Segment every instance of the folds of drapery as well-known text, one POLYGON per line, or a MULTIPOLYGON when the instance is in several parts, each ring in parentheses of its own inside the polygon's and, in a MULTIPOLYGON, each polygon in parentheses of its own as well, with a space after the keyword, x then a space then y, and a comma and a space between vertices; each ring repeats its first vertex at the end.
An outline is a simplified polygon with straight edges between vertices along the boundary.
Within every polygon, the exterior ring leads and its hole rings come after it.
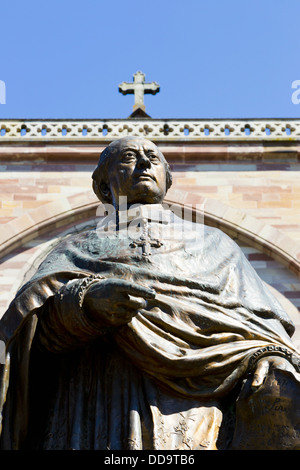
MULTIPOLYGON (((2 382, 2 397, 3 413, 7 415, 4 433, 6 440, 13 440, 17 448, 25 435, 28 421, 28 374, 31 346, 38 322, 42 320, 43 311, 53 309, 53 301, 63 286, 67 287, 69 281, 100 273, 104 278, 118 277, 155 288, 157 295, 130 323, 116 330, 112 336, 115 347, 141 372, 152 378, 158 386, 185 399, 213 400, 223 396, 231 390, 246 373, 249 359, 255 351, 270 345, 287 348, 297 354, 290 338, 294 328, 281 306, 263 284, 235 244, 218 230, 207 229, 200 251, 195 245, 178 243, 156 253, 150 263, 135 258, 124 248, 126 241, 99 239, 94 231, 68 238, 50 254, 32 280, 21 289, 2 321, 1 335, 7 342, 7 354, 10 359, 10 368, 2 382)), ((56 308, 64 310, 64 304, 56 303, 56 308)))

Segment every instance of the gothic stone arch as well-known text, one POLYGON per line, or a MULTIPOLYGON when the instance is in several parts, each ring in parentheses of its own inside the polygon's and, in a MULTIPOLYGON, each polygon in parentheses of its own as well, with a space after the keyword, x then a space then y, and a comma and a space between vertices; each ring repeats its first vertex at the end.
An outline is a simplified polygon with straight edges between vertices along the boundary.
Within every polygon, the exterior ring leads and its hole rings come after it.
MULTIPOLYGON (((298 307, 293 298, 295 291, 295 284, 300 284, 300 264, 297 258, 297 249, 294 242, 278 230, 248 215, 240 210, 234 209, 215 200, 186 192, 170 189, 164 202, 180 213, 184 210, 190 211, 193 217, 200 214, 205 224, 217 227, 226 233, 237 242, 256 270, 288 312, 296 326, 294 341, 300 346, 300 313, 298 307)), ((6 230, 2 235, 0 250, 2 265, 2 274, 6 279, 6 283, 2 285, 2 300, 0 306, 0 318, 20 286, 29 278, 50 250, 63 238, 69 234, 95 227, 100 218, 97 214, 97 208, 101 205, 92 192, 86 192, 79 195, 76 200, 66 197, 61 200, 50 203, 44 206, 42 211, 34 210, 27 214, 6 224, 6 230)))

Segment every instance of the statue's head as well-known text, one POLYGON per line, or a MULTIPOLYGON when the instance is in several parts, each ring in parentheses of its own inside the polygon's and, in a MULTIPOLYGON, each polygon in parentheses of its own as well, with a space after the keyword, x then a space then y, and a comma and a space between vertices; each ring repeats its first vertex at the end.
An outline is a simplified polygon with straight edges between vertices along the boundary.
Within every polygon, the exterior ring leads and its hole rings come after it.
POLYGON ((157 146, 150 141, 140 137, 124 137, 108 145, 101 154, 97 167, 93 173, 93 189, 99 199, 104 203, 109 203, 117 207, 120 196, 126 196, 128 204, 142 203, 147 204, 161 203, 172 183, 172 178, 169 166, 165 158, 157 146))

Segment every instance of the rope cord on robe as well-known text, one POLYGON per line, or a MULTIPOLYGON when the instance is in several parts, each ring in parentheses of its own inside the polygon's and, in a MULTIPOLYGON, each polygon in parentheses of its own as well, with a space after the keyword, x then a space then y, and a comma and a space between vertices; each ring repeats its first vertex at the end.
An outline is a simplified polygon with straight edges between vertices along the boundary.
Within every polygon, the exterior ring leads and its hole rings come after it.
POLYGON ((294 367, 299 374, 300 370, 300 356, 296 355, 295 352, 291 351, 283 346, 274 345, 270 345, 259 349, 250 357, 248 364, 248 369, 250 374, 252 372, 257 362, 263 357, 274 355, 282 357, 288 360, 294 367))

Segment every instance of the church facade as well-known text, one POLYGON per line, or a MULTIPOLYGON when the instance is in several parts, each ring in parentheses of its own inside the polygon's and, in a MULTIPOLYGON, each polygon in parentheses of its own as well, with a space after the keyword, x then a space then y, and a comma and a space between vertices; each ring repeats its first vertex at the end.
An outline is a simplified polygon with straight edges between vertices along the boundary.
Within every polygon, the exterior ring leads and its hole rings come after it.
POLYGON ((220 228, 238 243, 254 268, 285 307, 296 326, 294 341, 300 351, 300 120, 292 119, 233 120, 153 119, 146 115, 133 114, 128 119, 78 120, 1 120, 0 125, 0 191, 1 195, 0 216, 0 263, 0 318, 21 285, 28 279, 54 245, 67 235, 96 225, 103 212, 92 188, 91 176, 101 152, 108 143, 126 135, 143 136, 154 142, 164 154, 171 167, 174 183, 167 194, 166 203, 180 207, 188 207, 194 214, 201 213, 205 224, 220 228))

